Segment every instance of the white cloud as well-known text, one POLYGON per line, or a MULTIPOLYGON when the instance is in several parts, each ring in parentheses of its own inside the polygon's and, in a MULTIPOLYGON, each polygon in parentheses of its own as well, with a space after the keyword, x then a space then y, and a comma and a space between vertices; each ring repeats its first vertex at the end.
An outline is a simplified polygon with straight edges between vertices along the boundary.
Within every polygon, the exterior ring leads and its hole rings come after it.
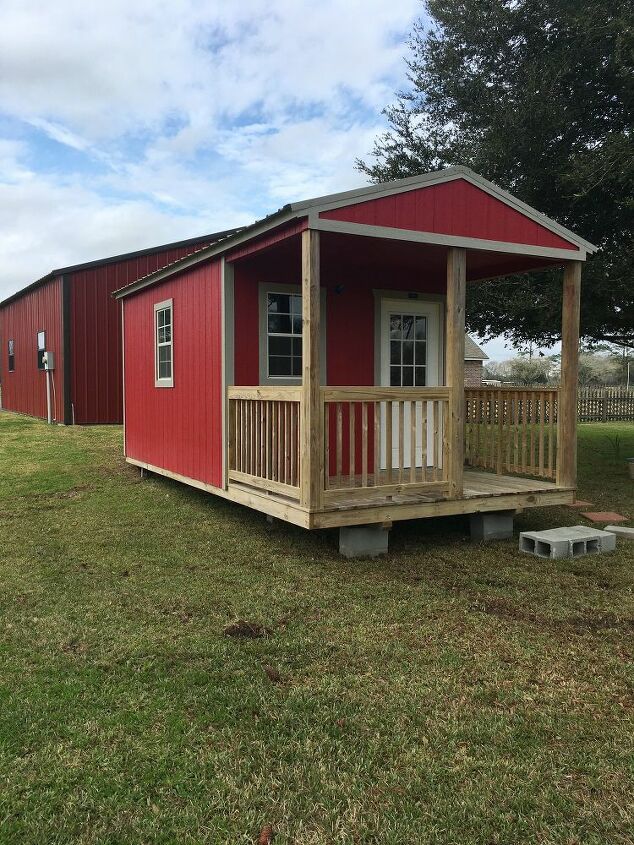
POLYGON ((383 122, 379 114, 403 80, 404 35, 423 8, 418 0, 243 0, 134 0, 114 0, 98 5, 72 0, 43 4, 38 0, 0 0, 0 105, 16 136, 22 128, 25 141, 0 141, 0 298, 52 267, 250 221, 288 201, 356 186, 364 180, 354 169, 354 158, 366 155, 383 122), (25 127, 41 133, 35 145, 25 127), (68 149, 67 156, 55 155, 57 144, 68 149), (36 159, 46 144, 46 165, 36 159))

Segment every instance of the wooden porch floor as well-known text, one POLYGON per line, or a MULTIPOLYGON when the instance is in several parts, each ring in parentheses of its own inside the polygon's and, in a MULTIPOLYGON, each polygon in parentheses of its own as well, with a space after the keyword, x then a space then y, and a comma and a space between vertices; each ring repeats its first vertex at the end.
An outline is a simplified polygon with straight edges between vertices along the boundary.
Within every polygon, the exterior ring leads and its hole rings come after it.
POLYGON ((491 473, 464 468, 464 497, 450 501, 441 493, 403 492, 394 493, 390 499, 384 495, 352 496, 328 504, 319 512, 308 514, 300 508, 297 502, 284 496, 233 483, 229 484, 228 497, 283 519, 314 528, 359 524, 382 521, 419 518, 485 511, 511 509, 573 503, 575 489, 557 486, 554 482, 491 473))

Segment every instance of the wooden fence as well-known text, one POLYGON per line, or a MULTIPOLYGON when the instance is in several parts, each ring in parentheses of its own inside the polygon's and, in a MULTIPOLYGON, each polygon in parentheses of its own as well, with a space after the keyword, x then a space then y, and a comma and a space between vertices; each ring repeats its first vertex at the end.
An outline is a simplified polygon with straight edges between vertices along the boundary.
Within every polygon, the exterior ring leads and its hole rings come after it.
POLYGON ((601 422, 634 421, 634 390, 622 388, 580 388, 578 394, 578 422, 601 422))

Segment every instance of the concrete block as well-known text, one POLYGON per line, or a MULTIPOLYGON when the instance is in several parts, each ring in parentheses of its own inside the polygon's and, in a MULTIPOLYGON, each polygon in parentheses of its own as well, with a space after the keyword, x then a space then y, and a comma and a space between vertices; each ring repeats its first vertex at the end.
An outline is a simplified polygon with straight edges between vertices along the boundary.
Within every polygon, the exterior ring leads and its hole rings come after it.
POLYGON ((529 532, 521 532, 519 540, 519 550, 542 558, 559 559, 606 552, 614 550, 616 546, 616 536, 608 532, 583 526, 570 526, 550 530, 529 532))
POLYGON ((477 513, 470 515, 470 529, 471 539, 475 541, 502 539, 507 539, 513 537, 513 523, 514 511, 499 511, 491 512, 477 513))
POLYGON ((388 552, 389 529, 379 524, 370 524, 368 525, 341 527, 339 531, 339 552, 347 558, 364 557, 375 557, 388 552))
POLYGON ((634 528, 624 526, 616 525, 608 525, 605 527, 605 531, 614 534, 618 537, 622 537, 624 539, 634 540, 634 528))

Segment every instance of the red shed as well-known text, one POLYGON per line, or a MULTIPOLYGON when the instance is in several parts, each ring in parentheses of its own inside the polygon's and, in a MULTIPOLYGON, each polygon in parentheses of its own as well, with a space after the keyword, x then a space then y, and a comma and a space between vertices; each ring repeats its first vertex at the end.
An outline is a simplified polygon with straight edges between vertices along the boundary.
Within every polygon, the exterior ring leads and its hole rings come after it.
POLYGON ((192 253, 236 231, 230 230, 55 270, 0 303, 0 375, 3 409, 43 418, 47 418, 47 386, 42 352, 53 352, 54 368, 51 375, 52 416, 55 421, 69 424, 118 423, 122 421, 121 332, 119 310, 111 295, 114 290, 192 253))
POLYGON ((580 269, 592 245, 466 168, 456 168, 289 205, 258 223, 119 290, 124 322, 124 381, 125 453, 129 462, 308 528, 390 523, 394 520, 457 513, 478 513, 573 501, 576 481, 575 405, 580 284, 580 269), (562 381, 560 389, 520 390, 464 389, 466 283, 551 266, 564 267, 562 381))

